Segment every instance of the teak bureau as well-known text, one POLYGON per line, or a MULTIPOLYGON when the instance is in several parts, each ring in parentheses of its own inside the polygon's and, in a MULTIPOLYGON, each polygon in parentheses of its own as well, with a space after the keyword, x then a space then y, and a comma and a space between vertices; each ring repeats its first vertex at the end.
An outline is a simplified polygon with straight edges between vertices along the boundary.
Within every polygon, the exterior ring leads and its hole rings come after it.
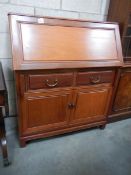
POLYGON ((21 146, 25 146, 27 141, 38 138, 42 138, 59 134, 96 126, 104 127, 107 121, 107 117, 110 107, 112 94, 119 67, 121 67, 123 63, 120 40, 118 25, 114 23, 104 23, 75 20, 34 16, 29 16, 13 14, 9 14, 10 28, 12 45, 13 61, 13 67, 15 74, 17 94, 19 133, 21 146))

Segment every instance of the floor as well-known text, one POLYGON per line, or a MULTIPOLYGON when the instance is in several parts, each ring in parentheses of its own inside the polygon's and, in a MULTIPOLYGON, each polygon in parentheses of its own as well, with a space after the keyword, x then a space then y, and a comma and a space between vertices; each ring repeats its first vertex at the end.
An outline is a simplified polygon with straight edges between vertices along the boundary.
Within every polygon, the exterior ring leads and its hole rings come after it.
POLYGON ((0 157, 0 175, 131 175, 131 119, 127 119, 122 121, 110 124, 103 130, 97 129, 99 128, 74 133, 46 139, 43 139, 31 142, 24 148, 19 148, 19 144, 15 135, 8 136, 8 142, 9 146, 10 158, 12 162, 11 166, 4 168, 2 164, 1 154, 0 157))

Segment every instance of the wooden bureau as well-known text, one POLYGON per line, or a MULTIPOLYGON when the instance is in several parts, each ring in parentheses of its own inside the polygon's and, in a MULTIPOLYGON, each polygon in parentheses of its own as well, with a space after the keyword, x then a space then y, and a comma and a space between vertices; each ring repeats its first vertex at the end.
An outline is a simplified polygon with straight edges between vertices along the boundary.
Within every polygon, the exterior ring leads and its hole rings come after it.
POLYGON ((96 126, 104 127, 107 122, 107 117, 110 107, 111 100, 115 82, 118 73, 118 69, 122 66, 123 62, 121 50, 121 46, 119 32, 117 24, 113 23, 104 23, 65 19, 46 17, 20 15, 14 14, 9 14, 13 59, 13 68, 15 73, 17 94, 18 112, 18 118, 20 142, 21 146, 25 146, 27 141, 38 138, 42 138, 83 129, 96 126))
POLYGON ((115 121, 128 118, 131 117, 131 1, 129 0, 110 0, 109 10, 107 18, 108 21, 118 22, 119 24, 120 29, 122 46, 124 63, 122 68, 120 69, 116 86, 114 93, 113 98, 112 108, 110 112, 109 119, 111 121, 115 121))

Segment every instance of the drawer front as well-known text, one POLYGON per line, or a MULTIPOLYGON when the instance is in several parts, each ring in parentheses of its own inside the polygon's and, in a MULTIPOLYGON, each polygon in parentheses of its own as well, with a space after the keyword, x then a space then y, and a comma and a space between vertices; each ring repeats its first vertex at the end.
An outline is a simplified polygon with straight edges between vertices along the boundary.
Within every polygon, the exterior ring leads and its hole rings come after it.
POLYGON ((113 83, 115 75, 115 71, 101 71, 99 72, 79 72, 77 75, 76 81, 76 85, 91 85, 95 84, 108 83, 113 83))
POLYGON ((62 73, 64 74, 60 73, 62 74, 50 74, 34 75, 29 75, 29 89, 33 90, 37 89, 50 88, 65 87, 72 86, 73 82, 73 73, 62 73))

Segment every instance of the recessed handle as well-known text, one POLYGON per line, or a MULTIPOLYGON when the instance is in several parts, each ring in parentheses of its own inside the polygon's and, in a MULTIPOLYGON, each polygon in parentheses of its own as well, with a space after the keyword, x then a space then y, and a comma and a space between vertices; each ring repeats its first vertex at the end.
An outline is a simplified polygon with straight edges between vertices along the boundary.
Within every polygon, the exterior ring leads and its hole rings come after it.
POLYGON ((55 80, 54 81, 52 84, 48 82, 50 81, 47 79, 46 81, 46 85, 49 87, 56 87, 58 83, 58 80, 57 79, 55 80))
POLYGON ((94 83, 95 84, 100 82, 101 81, 101 77, 99 76, 94 76, 96 77, 92 76, 90 78, 91 83, 94 83))

